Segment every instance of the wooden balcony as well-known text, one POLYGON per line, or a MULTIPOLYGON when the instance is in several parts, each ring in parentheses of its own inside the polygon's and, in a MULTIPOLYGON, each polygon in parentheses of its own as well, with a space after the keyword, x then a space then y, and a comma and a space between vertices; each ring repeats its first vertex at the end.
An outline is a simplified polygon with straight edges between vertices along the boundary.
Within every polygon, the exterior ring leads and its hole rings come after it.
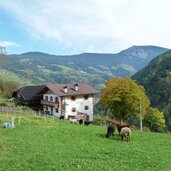
POLYGON ((41 100, 41 104, 44 105, 45 105, 57 108, 59 107, 59 102, 52 102, 45 100, 41 100))

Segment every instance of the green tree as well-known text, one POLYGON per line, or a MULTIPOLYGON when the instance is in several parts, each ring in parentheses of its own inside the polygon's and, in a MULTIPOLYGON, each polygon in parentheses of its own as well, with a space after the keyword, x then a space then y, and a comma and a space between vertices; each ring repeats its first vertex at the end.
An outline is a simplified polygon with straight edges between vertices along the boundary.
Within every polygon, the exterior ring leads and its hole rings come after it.
POLYGON ((129 77, 125 77, 127 78, 116 78, 109 80, 105 83, 105 88, 102 89, 102 95, 100 101, 101 105, 107 110, 107 109, 111 111, 114 116, 121 120, 125 119, 126 117, 133 116, 139 119, 139 108, 140 104, 139 100, 141 96, 142 97, 143 105, 142 112, 143 110, 143 118, 147 108, 149 107, 150 103, 149 99, 148 98, 145 93, 145 91, 143 87, 138 85, 136 82, 129 77))
POLYGON ((19 87, 17 83, 11 81, 9 82, 4 82, 3 91, 3 96, 6 98, 10 98, 12 95, 13 91, 17 89, 19 87))
POLYGON ((164 116, 162 111, 161 113, 157 108, 149 108, 146 113, 145 117, 143 121, 143 124, 149 128, 150 128, 151 131, 164 132, 165 127, 166 128, 164 116))

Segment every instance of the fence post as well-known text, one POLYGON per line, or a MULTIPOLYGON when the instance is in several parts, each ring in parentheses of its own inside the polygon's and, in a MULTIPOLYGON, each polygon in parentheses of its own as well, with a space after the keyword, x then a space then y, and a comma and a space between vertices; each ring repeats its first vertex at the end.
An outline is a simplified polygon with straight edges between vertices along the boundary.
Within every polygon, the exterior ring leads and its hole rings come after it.
POLYGON ((45 116, 45 125, 46 123, 46 114, 45 116))
POLYGON ((14 121, 14 117, 12 115, 12 122, 10 123, 12 123, 11 127, 14 128, 15 128, 14 121))
POLYGON ((22 116, 19 116, 18 125, 20 125, 21 117, 22 116))

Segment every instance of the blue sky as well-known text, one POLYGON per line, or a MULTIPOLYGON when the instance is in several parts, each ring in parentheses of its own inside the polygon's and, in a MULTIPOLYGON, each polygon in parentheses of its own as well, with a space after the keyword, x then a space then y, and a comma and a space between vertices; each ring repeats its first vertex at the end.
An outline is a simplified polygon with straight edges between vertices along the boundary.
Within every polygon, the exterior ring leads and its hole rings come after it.
POLYGON ((22 53, 30 51, 39 51, 54 54, 77 54, 85 52, 110 53, 114 53, 134 45, 154 45, 171 48, 171 19, 170 21, 171 13, 170 7, 171 5, 171 0, 91 0, 24 0, 5 0, 0 2, 0 46, 6 46, 8 54, 15 53, 22 53))

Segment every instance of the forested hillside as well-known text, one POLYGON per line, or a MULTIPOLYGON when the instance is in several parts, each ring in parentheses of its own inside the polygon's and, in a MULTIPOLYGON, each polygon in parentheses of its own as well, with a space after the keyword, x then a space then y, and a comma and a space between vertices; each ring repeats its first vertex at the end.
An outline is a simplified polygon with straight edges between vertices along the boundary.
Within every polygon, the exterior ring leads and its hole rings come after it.
POLYGON ((163 111, 166 119, 168 128, 171 130, 171 51, 169 51, 151 61, 151 63, 146 67, 133 76, 133 78, 137 80, 138 82, 139 83, 144 86, 151 101, 152 106, 157 107, 162 111, 163 111))

